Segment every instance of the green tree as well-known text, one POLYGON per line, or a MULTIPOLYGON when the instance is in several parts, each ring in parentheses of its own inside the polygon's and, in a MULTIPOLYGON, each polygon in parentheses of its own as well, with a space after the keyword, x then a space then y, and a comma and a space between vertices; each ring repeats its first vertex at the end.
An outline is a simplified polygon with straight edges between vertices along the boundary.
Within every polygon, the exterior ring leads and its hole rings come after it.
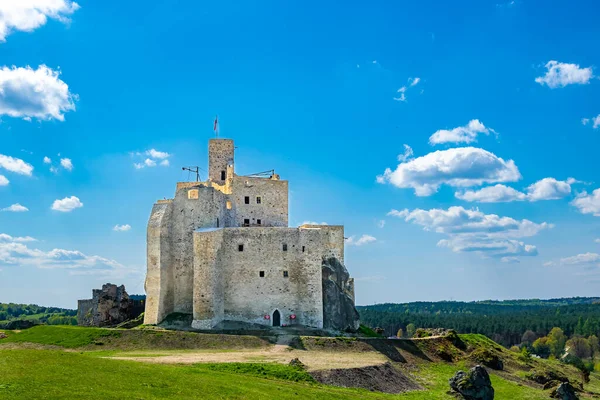
POLYGON ((416 331, 416 328, 414 324, 413 323, 409 323, 406 327, 406 332, 408 337, 412 338, 414 335, 416 331))
POLYGON ((582 337, 574 337, 566 342, 566 346, 568 353, 580 359, 585 359, 590 358, 592 353, 590 344, 589 344, 588 340, 582 337))
POLYGON ((521 341, 522 344, 531 347, 536 339, 537 339, 537 335, 531 330, 527 330, 523 335, 521 341))
POLYGON ((532 346, 534 354, 538 355, 540 357, 544 358, 548 358, 550 355, 552 351, 550 346, 548 342, 550 338, 546 337, 542 337, 540 338, 539 338, 534 341, 532 346))
POLYGON ((592 354, 591 357, 593 358, 598 355, 600 355, 600 343, 598 338, 596 335, 592 335, 588 337, 588 342, 589 342, 592 354))
POLYGON ((548 343, 550 347, 552 353, 556 358, 560 358, 564 352, 566 342, 567 338, 562 329, 557 327, 553 327, 548 336, 548 343))
POLYGON ((404 333, 402 329, 400 328, 399 328, 396 335, 398 338, 402 338, 404 333))

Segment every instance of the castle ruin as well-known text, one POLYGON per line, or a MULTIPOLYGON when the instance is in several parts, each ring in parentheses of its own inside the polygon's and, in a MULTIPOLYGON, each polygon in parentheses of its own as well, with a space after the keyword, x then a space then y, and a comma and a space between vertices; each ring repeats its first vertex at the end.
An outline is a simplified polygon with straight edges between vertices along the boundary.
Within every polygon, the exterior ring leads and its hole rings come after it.
POLYGON ((267 174, 237 175, 234 169, 234 142, 229 139, 210 139, 209 144, 209 162, 208 179, 204 182, 178 182, 174 199, 160 200, 153 206, 147 229, 147 259, 145 324, 158 324, 173 312, 193 315, 192 328, 206 330, 223 328, 229 322, 267 326, 295 325, 332 330, 357 330, 359 325, 358 314, 354 306, 354 283, 344 265, 344 226, 305 225, 295 228, 288 227, 288 183, 272 171, 267 174))

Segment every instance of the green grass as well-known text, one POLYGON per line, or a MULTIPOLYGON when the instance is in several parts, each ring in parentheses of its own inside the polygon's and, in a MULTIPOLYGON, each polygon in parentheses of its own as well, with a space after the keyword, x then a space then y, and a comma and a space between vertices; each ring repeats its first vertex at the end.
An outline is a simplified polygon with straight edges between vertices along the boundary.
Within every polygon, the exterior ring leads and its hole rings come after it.
MULTIPOLYGON (((430 363, 421 365, 417 374, 421 379, 421 384, 428 390, 408 392, 400 395, 397 398, 408 400, 435 400, 442 399, 447 400, 453 398, 446 393, 449 391, 448 379, 461 369, 466 371, 469 368, 463 364, 430 363)), ((525 386, 520 385, 514 382, 506 380, 496 375, 492 374, 490 376, 495 393, 495 399, 543 400, 549 399, 549 394, 541 390, 525 386)))
MULTIPOLYGON (((49 350, 4 350, 0 349, 0 398, 4 400, 29 399, 88 399, 92 398, 113 399, 196 399, 200 398, 213 399, 345 399, 389 399, 395 396, 372 393, 362 390, 344 389, 302 382, 293 382, 285 380, 264 379, 253 375, 257 370, 252 368, 241 370, 243 377, 234 373, 239 371, 227 371, 211 370, 210 366, 190 366, 149 364, 89 357, 79 353, 49 350)), ((268 378, 274 378, 273 374, 281 376, 284 367, 278 371, 267 366, 268 378)))
POLYGON ((96 343, 102 343, 102 338, 111 337, 118 337, 122 334, 118 331, 99 328, 80 327, 72 326, 54 326, 40 325, 15 333, 16 332, 9 333, 9 337, 2 340, 2 343, 12 342, 15 343, 21 343, 25 342, 34 343, 45 345, 54 345, 69 348, 73 348, 82 347, 96 343))
POLYGON ((313 377, 304 370, 300 368, 286 365, 270 363, 208 363, 206 364, 195 364, 196 368, 213 371, 235 373, 256 376, 256 377, 286 380, 296 382, 316 383, 313 377))

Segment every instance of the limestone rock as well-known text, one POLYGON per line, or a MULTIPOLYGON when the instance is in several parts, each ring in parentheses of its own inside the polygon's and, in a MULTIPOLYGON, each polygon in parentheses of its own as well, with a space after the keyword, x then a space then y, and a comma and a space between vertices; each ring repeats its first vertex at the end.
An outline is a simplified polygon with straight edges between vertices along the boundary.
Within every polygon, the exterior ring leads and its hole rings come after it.
POLYGON ((4 338, 8 337, 5 333, 0 331, 0 339, 4 339, 4 338))
POLYGON ((77 317, 78 321, 78 325, 89 326, 112 326, 117 325, 127 320, 137 317, 143 309, 143 304, 141 306, 129 298, 124 285, 118 286, 113 284, 107 283, 100 289, 94 289, 92 299, 86 300, 79 300, 77 317))
POLYGON ((562 400, 578 400, 579 398, 576 393, 574 388, 571 384, 567 382, 562 382, 556 389, 551 392, 551 397, 562 400))
POLYGON ((323 260, 322 268, 323 302, 323 328, 341 331, 357 331, 360 325, 359 316, 354 304, 354 281, 350 276, 345 266, 335 257, 331 257, 323 260))
POLYGON ((449 384, 452 390, 458 393, 466 400, 494 400, 494 391, 488 374, 485 368, 479 365, 477 365, 469 370, 468 372, 458 371, 453 377, 449 379, 449 384))
POLYGON ((306 369, 306 365, 299 360, 299 358, 295 358, 291 360, 288 365, 294 367, 305 370, 306 369))

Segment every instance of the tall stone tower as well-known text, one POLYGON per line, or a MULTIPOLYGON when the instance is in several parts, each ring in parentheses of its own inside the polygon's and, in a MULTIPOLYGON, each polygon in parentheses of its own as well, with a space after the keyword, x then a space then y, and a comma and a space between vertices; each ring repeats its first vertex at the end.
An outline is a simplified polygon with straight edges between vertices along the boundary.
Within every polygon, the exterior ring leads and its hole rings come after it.
POLYGON ((209 142, 209 179, 213 182, 224 185, 228 177, 227 171, 230 170, 233 174, 234 164, 234 144, 232 139, 211 139, 209 142))

